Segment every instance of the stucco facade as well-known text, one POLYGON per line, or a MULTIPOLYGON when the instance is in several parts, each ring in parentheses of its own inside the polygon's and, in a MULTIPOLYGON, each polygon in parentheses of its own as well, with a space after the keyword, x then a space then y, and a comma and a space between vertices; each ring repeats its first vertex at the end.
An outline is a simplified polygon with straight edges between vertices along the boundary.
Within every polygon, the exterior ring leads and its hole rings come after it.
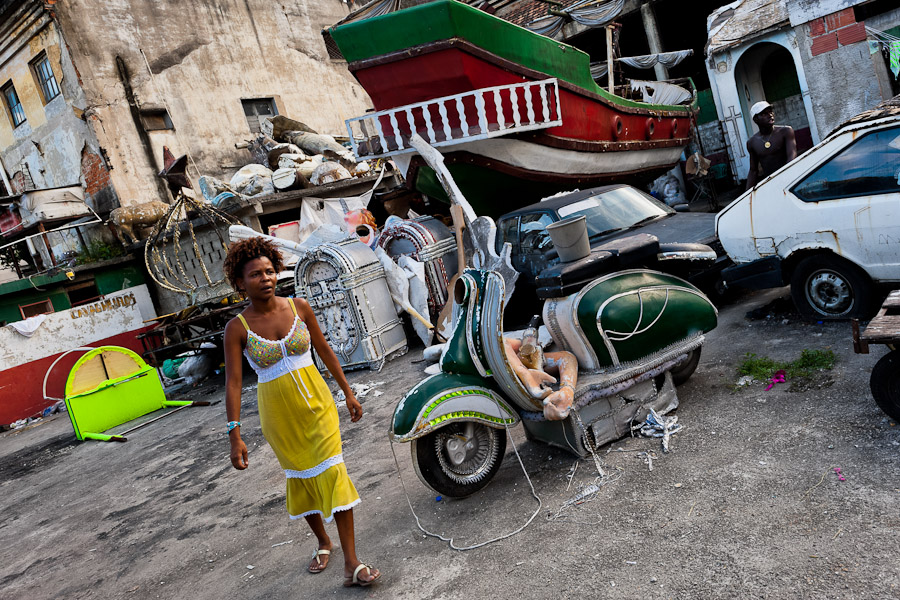
POLYGON ((0 2, 0 31, 7 44, 0 49, 0 85, 13 84, 26 119, 16 124, 7 101, 2 103, 0 122, 0 155, 15 192, 27 187, 40 189, 81 183, 92 206, 103 215, 116 206, 169 198, 156 174, 162 167, 162 147, 168 145, 175 155, 189 153, 191 160, 189 175, 196 181, 200 174, 227 178, 249 158, 234 144, 253 138, 242 101, 258 99, 269 103, 277 114, 289 115, 322 132, 342 135, 344 119, 366 112, 371 102, 341 62, 329 59, 320 31, 348 14, 349 4, 342 0, 297 0, 275 4, 259 0, 193 1, 161 0, 150 3, 133 0, 31 0, 24 2, 0 2), (45 52, 61 93, 50 99, 43 98, 32 61, 45 52))
POLYGON ((105 212, 118 205, 115 193, 105 177, 106 167, 99 145, 88 123, 80 117, 87 102, 61 31, 40 2, 0 2, 0 10, 4 16, 0 29, 5 44, 0 52, 0 86, 11 86, 21 104, 21 123, 16 124, 7 99, 0 103, 0 154, 14 194, 29 189, 44 189, 82 184, 88 192, 85 198, 96 211, 105 212), (45 56, 59 93, 50 99, 39 84, 36 63, 45 56))
POLYGON ((168 145, 176 156, 187 152, 192 160, 189 175, 195 180, 201 174, 227 178, 248 160, 246 152, 233 146, 252 137, 241 100, 271 99, 278 113, 289 115, 324 133, 342 134, 343 120, 369 109, 369 99, 347 71, 345 63, 329 60, 320 31, 348 14, 348 4, 340 0, 293 0, 279 4, 257 0, 192 1, 160 0, 151 3, 134 0, 60 0, 53 9, 77 66, 87 101, 86 115, 109 159, 112 181, 123 205, 165 198, 155 176, 162 166, 162 145, 168 145), (159 115, 167 111, 172 128, 152 129, 145 124, 149 112, 159 115))

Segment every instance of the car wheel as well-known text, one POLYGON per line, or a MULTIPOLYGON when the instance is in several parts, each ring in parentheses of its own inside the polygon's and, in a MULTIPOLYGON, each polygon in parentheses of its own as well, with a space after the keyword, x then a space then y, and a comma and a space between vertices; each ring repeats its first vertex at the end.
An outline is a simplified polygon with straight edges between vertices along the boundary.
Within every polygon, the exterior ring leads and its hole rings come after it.
POLYGON ((421 481, 437 493, 452 498, 462 498, 473 494, 487 486, 499 469, 502 460, 507 438, 505 429, 499 429, 473 422, 453 422, 412 442, 411 450, 414 467, 421 481))
POLYGON ((701 356, 701 347, 698 347, 689 353, 688 357, 670 370, 673 382, 675 386, 679 386, 687 381, 695 371, 699 364, 701 356))
POLYGON ((870 387, 874 398, 879 407, 889 416, 896 420, 900 420, 900 351, 892 350, 878 361, 873 369, 870 379, 870 387))
POLYGON ((841 319, 867 317, 870 311, 873 297, 873 286, 868 276, 852 263, 837 257, 822 255, 806 257, 797 266, 791 278, 791 294, 798 311, 804 315, 820 319, 841 319))

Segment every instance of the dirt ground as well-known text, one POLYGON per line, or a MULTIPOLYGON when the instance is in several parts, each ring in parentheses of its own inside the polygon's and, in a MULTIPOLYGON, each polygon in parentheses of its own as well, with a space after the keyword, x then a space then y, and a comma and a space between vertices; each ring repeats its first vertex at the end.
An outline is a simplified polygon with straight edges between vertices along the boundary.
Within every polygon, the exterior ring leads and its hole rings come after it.
MULTIPOLYGON (((305 523, 289 521, 284 508, 284 476, 260 432, 252 377, 245 380, 243 435, 250 449, 250 469, 240 473, 229 466, 221 379, 191 393, 194 399, 221 401, 213 407, 184 410, 129 435, 128 443, 75 442, 68 416, 61 414, 29 428, 0 435, 0 596, 6 599, 83 598, 358 598, 549 598, 900 598, 900 428, 878 410, 867 387, 870 369, 885 350, 874 346, 871 355, 853 355, 849 324, 804 322, 790 313, 750 321, 744 314, 786 293, 777 290, 745 297, 721 310, 719 327, 709 335, 697 374, 679 389, 679 418, 686 428, 672 439, 672 453, 663 454, 658 439, 629 438, 603 448, 601 455, 612 477, 591 502, 558 511, 597 475, 591 463, 526 439, 520 427, 512 436, 543 505, 534 521, 518 535, 473 551, 458 552, 418 531, 397 476, 387 434, 393 407, 401 395, 422 377, 421 348, 389 364, 381 373, 355 372, 351 382, 384 382, 362 400, 366 415, 355 425, 342 413, 345 461, 364 501, 355 511, 359 556, 384 571, 382 582, 370 589, 343 589, 340 551, 324 573, 312 576, 304 570, 314 546, 305 523), (839 357, 834 370, 792 392, 787 382, 766 393, 761 384, 736 389, 736 368, 748 351, 788 361, 805 349, 833 349, 839 357), (637 454, 645 449, 657 453, 652 472, 637 454), (570 486, 567 478, 576 461, 579 465, 570 486)), ((395 447, 406 488, 424 526, 467 545, 518 529, 538 507, 510 445, 499 474, 487 489, 467 500, 439 500, 417 480, 406 445, 395 447)))

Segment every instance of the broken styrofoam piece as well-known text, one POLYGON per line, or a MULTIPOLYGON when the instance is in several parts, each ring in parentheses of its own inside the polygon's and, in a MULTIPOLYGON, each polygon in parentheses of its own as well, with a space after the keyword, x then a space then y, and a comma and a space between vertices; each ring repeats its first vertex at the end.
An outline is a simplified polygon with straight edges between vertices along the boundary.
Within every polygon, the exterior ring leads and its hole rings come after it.
POLYGON ((380 247, 376 247, 374 251, 385 272, 385 276, 389 291, 398 312, 405 311, 427 328, 433 328, 433 325, 410 303, 410 275, 401 267, 380 247))
POLYGON ((350 172, 338 162, 324 162, 317 166, 308 178, 312 184, 317 186, 351 178, 350 172))
POLYGON ((216 197, 224 192, 229 191, 229 186, 214 177, 204 175, 199 178, 199 186, 202 196, 206 202, 213 203, 216 197))
POLYGON ((279 158, 277 168, 298 168, 303 163, 311 159, 309 157, 301 152, 302 153, 288 153, 282 154, 279 158))
POLYGON ((288 190, 302 188, 308 186, 308 180, 300 174, 298 168, 279 168, 273 172, 272 181, 275 188, 279 190, 288 190))
POLYGON ((298 170, 308 179, 310 179, 317 168, 323 164, 325 158, 321 155, 315 155, 309 159, 298 164, 298 170))
POLYGON ((259 164, 252 163, 246 165, 238 170, 233 176, 230 182, 230 186, 237 188, 245 180, 255 175, 262 175, 271 177, 272 171, 268 168, 259 164))
POLYGON ((289 258, 290 254, 301 255, 305 253, 305 249, 298 243, 288 240, 264 234, 242 225, 233 225, 229 227, 229 240, 233 242, 254 237, 262 237, 277 246, 285 259, 289 258))
POLYGON ((361 161, 355 165, 349 170, 352 176, 357 177, 364 175, 370 172, 371 168, 370 164, 366 161, 361 161))
POLYGON ((435 375, 441 372, 441 368, 439 362, 434 364, 430 365, 423 370, 426 375, 435 375))
POLYGON ((244 196, 254 196, 274 193, 274 186, 272 182, 272 171, 265 166, 253 163, 246 165, 237 171, 232 178, 229 184, 233 190, 244 196))
MULTIPOLYGON (((423 315, 428 315, 428 292, 425 273, 425 264, 409 256, 403 255, 398 258, 397 265, 403 269, 407 276, 409 285, 409 299, 411 306, 423 315)), ((433 336, 432 329, 427 328, 424 324, 416 319, 412 319, 413 329, 426 346, 431 344, 433 336)))
POLYGON ((424 360, 430 363, 434 363, 439 361, 447 345, 446 342, 442 344, 438 344, 427 347, 423 350, 423 356, 424 360))
MULTIPOLYGON (((364 398, 371 393, 375 398, 384 394, 374 388, 383 385, 386 381, 373 381, 366 383, 350 383, 350 387, 355 397, 358 399, 364 398)), ((342 390, 339 390, 333 394, 333 396, 336 402, 346 402, 346 396, 342 390)))
POLYGON ((305 252, 317 246, 327 242, 337 243, 351 236, 343 229, 337 225, 332 223, 325 223, 316 229, 299 244, 299 248, 305 252))

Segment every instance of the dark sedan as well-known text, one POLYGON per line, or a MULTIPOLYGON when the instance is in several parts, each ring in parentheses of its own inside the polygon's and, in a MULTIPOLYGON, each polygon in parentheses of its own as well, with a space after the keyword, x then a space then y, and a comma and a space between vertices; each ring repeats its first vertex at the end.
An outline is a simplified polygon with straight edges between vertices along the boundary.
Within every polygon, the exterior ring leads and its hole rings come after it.
MULTIPOLYGON (((706 261, 701 269, 685 269, 685 261, 665 261, 661 255, 658 264, 648 265, 687 278, 700 287, 710 291, 718 280, 718 274, 729 262, 715 234, 715 215, 710 213, 677 212, 645 193, 629 185, 619 184, 578 191, 554 197, 503 215, 498 220, 497 249, 508 241, 512 248, 511 257, 513 265, 522 275, 516 285, 516 298, 524 300, 535 296, 535 280, 542 272, 559 263, 559 257, 546 229, 549 224, 584 214, 591 247, 615 248, 617 240, 633 239, 634 234, 650 234, 659 240, 660 248, 676 248, 685 244, 705 244, 716 252, 716 261, 706 261)), ((516 321, 524 315, 515 315, 516 321)))

